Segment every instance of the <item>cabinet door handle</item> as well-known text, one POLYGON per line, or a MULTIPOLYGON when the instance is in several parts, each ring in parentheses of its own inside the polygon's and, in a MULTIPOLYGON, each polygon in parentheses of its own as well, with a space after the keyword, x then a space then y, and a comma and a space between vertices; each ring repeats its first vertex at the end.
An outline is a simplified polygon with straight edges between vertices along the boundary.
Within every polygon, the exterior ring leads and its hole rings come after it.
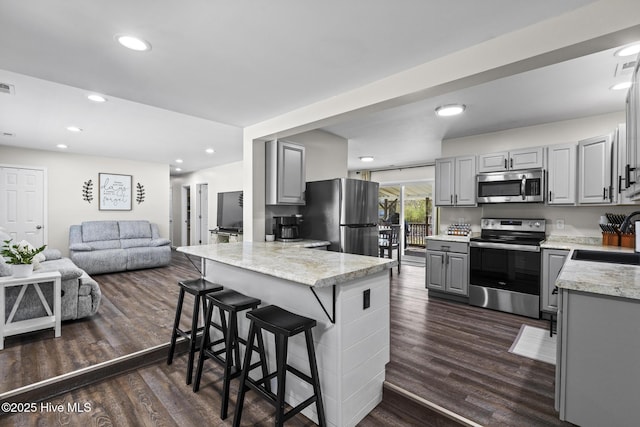
POLYGON ((549 194, 549 201, 552 201, 552 192, 550 189, 549 194))
POLYGON ((455 203, 457 206, 457 203, 458 197, 456 193, 455 198, 455 203))
POLYGON ((633 168, 628 164, 626 165, 625 166, 625 188, 629 188, 632 185, 636 183, 635 181, 631 181, 631 172, 635 171, 636 169, 637 168, 633 168))
POLYGON ((621 175, 619 175, 618 178, 618 194, 621 194, 622 190, 622 181, 623 179, 621 175))
POLYGON ((445 266, 449 264, 449 260, 448 253, 443 254, 445 255, 445 266))
POLYGON ((504 162, 504 169, 506 170, 508 167, 507 163, 507 159, 505 157, 504 162))
POLYGON ((510 168, 513 169, 513 158, 511 158, 510 161, 510 168))
POLYGON ((453 194, 451 194, 450 197, 450 204, 453 204, 453 194))
POLYGON ((603 200, 606 200, 607 198, 607 189, 605 186, 603 189, 603 200))

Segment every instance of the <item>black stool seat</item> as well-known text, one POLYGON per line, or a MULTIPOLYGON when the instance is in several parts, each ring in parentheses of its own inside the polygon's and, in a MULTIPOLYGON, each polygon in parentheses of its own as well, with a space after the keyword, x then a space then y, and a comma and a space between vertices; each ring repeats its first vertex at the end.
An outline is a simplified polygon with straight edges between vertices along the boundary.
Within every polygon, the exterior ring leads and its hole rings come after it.
POLYGON ((222 290, 224 288, 220 285, 209 281, 203 278, 198 278, 196 279, 184 280, 179 282, 179 286, 187 292, 193 295, 197 295, 202 296, 207 294, 211 292, 222 290))
POLYGON ((312 328, 316 326, 316 320, 292 313, 277 306, 270 305, 250 311, 246 316, 250 321, 247 349, 240 379, 240 384, 234 417, 233 427, 239 427, 241 419, 245 394, 248 389, 254 390, 276 408, 275 425, 280 426, 308 406, 315 402, 320 426, 325 427, 326 423, 312 333, 312 328), (263 377, 257 380, 251 378, 248 373, 260 364, 250 365, 254 339, 261 340, 263 330, 273 333, 275 337, 276 371, 272 373, 267 373, 263 364, 263 377), (313 395, 285 413, 285 403, 284 399, 287 371, 308 383, 313 387, 313 395), (304 332, 309 363, 310 376, 287 364, 288 338, 304 332), (277 390, 275 394, 270 391, 270 382, 273 378, 277 378, 277 390))
POLYGON ((295 314, 273 305, 270 305, 253 310, 247 314, 247 318, 252 320, 261 328, 269 331, 275 334, 282 334, 290 337, 302 332, 307 329, 310 329, 316 326, 316 321, 312 319, 295 314))
POLYGON ((171 365, 174 355, 177 337, 178 335, 189 341, 189 347, 186 382, 187 385, 191 383, 192 378, 194 355, 198 348, 198 333, 203 333, 204 327, 198 327, 199 311, 200 303, 202 303, 203 313, 203 317, 206 310, 206 303, 203 296, 219 291, 223 289, 221 285, 211 282, 203 278, 184 280, 179 282, 180 290, 172 332, 171 341, 167 362, 168 365, 171 365), (191 330, 183 330, 179 328, 185 293, 189 293, 195 297, 193 308, 191 330))
MULTIPOLYGON (((211 341, 211 331, 209 327, 205 329, 193 387, 193 391, 198 392, 205 359, 214 359, 224 367, 223 387, 221 411, 221 419, 227 418, 229 395, 230 381, 241 375, 241 360, 239 350, 239 344, 247 345, 247 341, 238 335, 237 320, 237 313, 249 309, 255 309, 261 304, 261 300, 240 293, 230 289, 226 289, 206 296, 208 304, 205 319, 205 324, 222 331, 224 338, 211 341), (220 326, 212 321, 213 311, 216 306, 219 310, 220 318, 220 326), (221 343, 225 345, 221 348, 217 349, 213 348, 221 343)), ((257 339, 257 347, 252 348, 258 351, 260 361, 252 366, 263 366, 263 374, 267 375, 266 360, 262 337, 257 339)))
POLYGON ((229 311, 233 310, 238 311, 242 311, 247 309, 256 307, 261 303, 260 299, 255 298, 242 294, 230 289, 226 289, 211 295, 207 295, 207 299, 218 307, 224 310, 229 311))

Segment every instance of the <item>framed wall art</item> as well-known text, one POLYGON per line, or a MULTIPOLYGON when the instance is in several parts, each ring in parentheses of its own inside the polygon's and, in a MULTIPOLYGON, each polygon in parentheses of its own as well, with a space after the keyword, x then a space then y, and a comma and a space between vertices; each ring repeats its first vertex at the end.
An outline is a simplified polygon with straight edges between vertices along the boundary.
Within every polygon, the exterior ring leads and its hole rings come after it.
POLYGON ((99 173, 99 210, 132 210, 132 175, 127 175, 103 173, 99 173))

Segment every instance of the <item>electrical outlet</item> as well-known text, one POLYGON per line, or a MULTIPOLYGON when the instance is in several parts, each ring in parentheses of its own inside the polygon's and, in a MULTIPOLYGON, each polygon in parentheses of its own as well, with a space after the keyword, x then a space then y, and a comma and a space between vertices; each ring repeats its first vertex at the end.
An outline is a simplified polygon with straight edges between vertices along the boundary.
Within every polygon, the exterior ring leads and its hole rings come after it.
POLYGON ((370 289, 368 289, 363 292, 363 310, 369 308, 370 306, 370 289))
POLYGON ((564 219, 557 219, 555 223, 555 225, 556 229, 560 230, 564 229, 565 223, 564 219))

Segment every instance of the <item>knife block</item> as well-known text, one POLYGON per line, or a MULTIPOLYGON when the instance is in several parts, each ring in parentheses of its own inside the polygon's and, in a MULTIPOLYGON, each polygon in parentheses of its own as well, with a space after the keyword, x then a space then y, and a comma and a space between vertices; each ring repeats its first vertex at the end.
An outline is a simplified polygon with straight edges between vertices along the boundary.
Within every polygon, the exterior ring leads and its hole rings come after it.
POLYGON ((616 233, 602 233, 602 244, 606 246, 620 246, 620 235, 616 233))
POLYGON ((635 234, 633 233, 626 233, 620 235, 620 245, 621 247, 634 248, 635 246, 635 234))

